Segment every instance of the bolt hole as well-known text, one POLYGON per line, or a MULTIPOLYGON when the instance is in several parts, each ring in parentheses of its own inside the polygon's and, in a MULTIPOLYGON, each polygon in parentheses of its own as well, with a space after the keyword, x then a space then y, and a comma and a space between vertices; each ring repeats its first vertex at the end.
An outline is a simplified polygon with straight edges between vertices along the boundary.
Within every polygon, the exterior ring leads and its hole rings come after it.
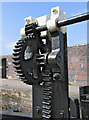
POLYGON ((52 14, 57 14, 59 12, 55 9, 54 8, 52 12, 54 13, 52 14))

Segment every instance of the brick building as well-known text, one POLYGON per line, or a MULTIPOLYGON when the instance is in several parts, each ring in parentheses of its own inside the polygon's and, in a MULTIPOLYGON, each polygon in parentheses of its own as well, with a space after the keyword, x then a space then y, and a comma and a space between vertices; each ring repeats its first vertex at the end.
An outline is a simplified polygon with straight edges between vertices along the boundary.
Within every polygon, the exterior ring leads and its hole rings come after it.
POLYGON ((87 85, 88 81, 88 66, 89 68, 88 63, 88 49, 89 45, 78 45, 80 46, 76 46, 68 47, 68 67, 69 81, 72 82, 82 85, 87 85))
MULTIPOLYGON (((68 72, 69 82, 70 82, 81 85, 88 85, 89 82, 88 81, 89 74, 88 76, 89 71, 88 73, 89 67, 89 61, 88 63, 89 59, 89 52, 88 48, 89 50, 89 45, 77 45, 79 46, 74 46, 68 47, 68 72)), ((7 70, 7 78, 9 79, 14 78, 18 78, 18 77, 14 71, 14 69, 12 63, 12 55, 6 55, 8 56, 4 56, 0 57, 0 61, 2 58, 7 58, 7 67, 8 65, 7 70)), ((0 68, 1 70, 1 66, 0 68)))

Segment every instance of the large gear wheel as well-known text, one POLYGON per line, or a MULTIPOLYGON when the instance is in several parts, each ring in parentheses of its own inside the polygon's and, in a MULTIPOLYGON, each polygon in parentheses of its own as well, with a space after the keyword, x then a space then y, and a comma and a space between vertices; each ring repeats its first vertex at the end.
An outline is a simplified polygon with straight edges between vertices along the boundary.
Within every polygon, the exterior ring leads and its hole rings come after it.
POLYGON ((22 37, 22 39, 17 42, 13 51, 14 51, 13 56, 14 62, 13 60, 14 67, 20 78, 24 83, 31 85, 38 84, 42 81, 41 71, 40 67, 41 69, 41 65, 42 67, 44 63, 43 60, 44 59, 38 59, 40 55, 39 52, 40 51, 42 50, 39 48, 42 48, 42 42, 39 36, 38 37, 33 35, 27 35, 26 37, 22 37))

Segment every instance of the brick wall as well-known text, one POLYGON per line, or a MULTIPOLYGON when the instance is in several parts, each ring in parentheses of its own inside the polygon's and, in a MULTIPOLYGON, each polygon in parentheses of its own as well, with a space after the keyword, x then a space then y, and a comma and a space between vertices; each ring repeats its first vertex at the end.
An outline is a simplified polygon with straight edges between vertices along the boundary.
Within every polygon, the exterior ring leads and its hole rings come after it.
MULTIPOLYGON (((89 82, 88 83, 89 73, 88 75, 89 71, 89 61, 88 63, 89 59, 89 45, 80 45, 78 46, 74 46, 68 47, 68 70, 69 82, 70 82, 81 85, 87 85, 89 82)), ((14 69, 12 63, 12 56, 10 55, 6 56, 3 56, 2 58, 7 58, 7 63, 8 67, 7 72, 7 77, 10 78, 18 78, 15 72, 14 73, 14 69)), ((1 57, 0 58, 1 60, 1 57)))
POLYGON ((89 45, 79 45, 81 46, 76 46, 68 47, 68 67, 69 81, 72 82, 76 83, 77 84, 83 85, 87 85, 87 46, 89 45))

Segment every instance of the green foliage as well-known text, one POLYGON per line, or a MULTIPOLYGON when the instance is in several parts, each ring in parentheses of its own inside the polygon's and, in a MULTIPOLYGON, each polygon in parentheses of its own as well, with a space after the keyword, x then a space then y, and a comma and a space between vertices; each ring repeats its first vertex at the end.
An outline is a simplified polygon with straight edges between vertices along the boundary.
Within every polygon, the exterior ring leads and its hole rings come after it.
POLYGON ((68 83, 68 85, 72 85, 72 83, 68 83))
POLYGON ((10 80, 21 80, 19 79, 7 79, 10 80))

